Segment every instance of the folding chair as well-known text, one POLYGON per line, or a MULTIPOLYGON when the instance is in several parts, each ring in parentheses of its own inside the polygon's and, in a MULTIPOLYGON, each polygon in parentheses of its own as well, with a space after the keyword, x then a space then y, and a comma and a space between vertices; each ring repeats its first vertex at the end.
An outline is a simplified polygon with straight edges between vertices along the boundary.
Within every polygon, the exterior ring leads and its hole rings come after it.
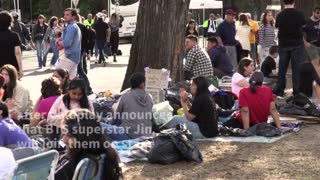
POLYGON ((97 163, 94 160, 87 158, 82 159, 77 165, 76 169, 73 176, 72 180, 89 180, 87 179, 94 180, 101 180, 102 172, 103 174, 104 168, 103 170, 104 164, 105 154, 103 154, 96 158, 97 163))
POLYGON ((13 173, 13 175, 12 180, 36 180, 34 179, 44 180, 48 179, 49 180, 54 180, 54 175, 59 156, 58 152, 54 150, 53 150, 33 156, 16 161, 17 165, 13 173))

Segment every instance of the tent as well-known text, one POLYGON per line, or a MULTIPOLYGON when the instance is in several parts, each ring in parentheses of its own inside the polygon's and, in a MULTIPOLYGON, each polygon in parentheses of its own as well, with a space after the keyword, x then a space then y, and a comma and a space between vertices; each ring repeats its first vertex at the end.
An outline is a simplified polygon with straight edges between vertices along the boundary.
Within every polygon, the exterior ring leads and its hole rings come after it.
POLYGON ((210 0, 191 0, 190 2, 189 9, 223 9, 223 3, 222 1, 210 0))

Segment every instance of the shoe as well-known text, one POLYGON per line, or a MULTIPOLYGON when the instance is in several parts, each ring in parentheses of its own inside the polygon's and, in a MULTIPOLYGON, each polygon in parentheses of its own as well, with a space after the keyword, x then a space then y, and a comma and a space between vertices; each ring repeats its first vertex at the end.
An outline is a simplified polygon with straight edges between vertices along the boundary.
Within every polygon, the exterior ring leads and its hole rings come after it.
POLYGON ((113 62, 117 62, 115 54, 114 57, 113 62))
POLYGON ((117 62, 117 60, 115 59, 113 59, 113 62, 117 62))

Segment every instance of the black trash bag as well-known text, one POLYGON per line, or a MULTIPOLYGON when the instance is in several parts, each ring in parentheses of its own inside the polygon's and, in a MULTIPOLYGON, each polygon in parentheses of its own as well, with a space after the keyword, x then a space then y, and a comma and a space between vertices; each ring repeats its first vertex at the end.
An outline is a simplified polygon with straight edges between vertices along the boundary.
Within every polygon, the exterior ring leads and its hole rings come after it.
POLYGON ((299 94, 289 98, 287 101, 288 104, 292 104, 296 105, 305 109, 306 113, 310 116, 320 117, 320 112, 317 108, 317 106, 313 104, 307 96, 302 93, 299 93, 299 94))
POLYGON ((176 129, 172 128, 172 129, 163 130, 154 140, 154 144, 152 148, 147 157, 148 157, 149 162, 153 163, 166 164, 171 164, 181 160, 193 161, 202 162, 202 156, 196 144, 192 140, 193 138, 191 133, 187 129, 185 125, 179 124, 176 129))

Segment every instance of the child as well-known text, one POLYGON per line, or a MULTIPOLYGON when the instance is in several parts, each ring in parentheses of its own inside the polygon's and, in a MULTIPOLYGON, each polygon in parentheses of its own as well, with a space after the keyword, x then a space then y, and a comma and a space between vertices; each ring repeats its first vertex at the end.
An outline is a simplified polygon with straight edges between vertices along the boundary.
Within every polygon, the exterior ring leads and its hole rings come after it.
POLYGON ((276 67, 276 63, 275 59, 277 59, 279 55, 278 50, 278 46, 272 46, 269 50, 269 55, 264 61, 262 64, 261 69, 261 71, 266 78, 276 78, 278 75, 278 68, 276 67))
POLYGON ((68 86, 67 94, 64 95, 59 97, 52 106, 48 114, 48 116, 47 120, 40 121, 41 125, 47 124, 57 126, 55 127, 60 127, 61 125, 61 121, 67 111, 77 109, 79 108, 91 110, 91 112, 94 112, 93 106, 86 95, 84 82, 81 80, 76 79, 71 81, 70 80, 69 88, 68 86))

